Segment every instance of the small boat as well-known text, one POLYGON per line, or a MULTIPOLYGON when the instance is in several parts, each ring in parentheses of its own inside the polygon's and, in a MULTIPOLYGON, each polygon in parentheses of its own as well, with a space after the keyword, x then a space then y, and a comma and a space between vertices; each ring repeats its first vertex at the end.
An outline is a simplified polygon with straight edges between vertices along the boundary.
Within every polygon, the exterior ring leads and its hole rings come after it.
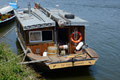
POLYGON ((15 18, 14 9, 17 9, 17 4, 12 2, 11 3, 10 2, 8 6, 3 6, 5 7, 0 8, 0 25, 3 25, 9 22, 10 22, 15 18))
POLYGON ((31 8, 29 3, 28 8, 29 9, 25 8, 24 9, 15 11, 15 12, 17 19, 17 26, 16 31, 18 40, 25 54, 31 61, 26 62, 22 62, 22 64, 32 63, 36 63, 36 62, 44 64, 47 68, 51 70, 78 66, 89 66, 94 65, 97 60, 98 60, 98 56, 95 51, 88 47, 85 42, 85 26, 87 26, 88 22, 70 13, 66 12, 62 10, 56 9, 47 9, 40 6, 40 4, 36 3, 34 8, 31 8))

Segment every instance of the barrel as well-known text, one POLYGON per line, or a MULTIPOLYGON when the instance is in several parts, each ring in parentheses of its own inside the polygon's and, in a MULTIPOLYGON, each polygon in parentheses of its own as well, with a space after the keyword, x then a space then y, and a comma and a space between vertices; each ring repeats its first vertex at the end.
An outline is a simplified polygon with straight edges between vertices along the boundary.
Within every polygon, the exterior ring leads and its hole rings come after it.
POLYGON ((48 54, 48 56, 52 55, 56 55, 57 53, 57 47, 55 46, 49 46, 47 50, 48 54))

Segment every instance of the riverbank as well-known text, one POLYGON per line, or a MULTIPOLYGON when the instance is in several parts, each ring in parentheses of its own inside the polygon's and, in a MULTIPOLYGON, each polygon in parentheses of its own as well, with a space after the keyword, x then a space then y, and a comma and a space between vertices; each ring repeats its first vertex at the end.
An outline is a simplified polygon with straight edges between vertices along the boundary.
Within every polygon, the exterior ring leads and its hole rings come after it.
POLYGON ((11 51, 9 46, 3 43, 0 43, 0 80, 39 80, 37 79, 41 80, 40 79, 41 76, 35 73, 35 71, 31 69, 32 68, 25 66, 27 65, 22 65, 18 64, 22 59, 16 55, 11 51))

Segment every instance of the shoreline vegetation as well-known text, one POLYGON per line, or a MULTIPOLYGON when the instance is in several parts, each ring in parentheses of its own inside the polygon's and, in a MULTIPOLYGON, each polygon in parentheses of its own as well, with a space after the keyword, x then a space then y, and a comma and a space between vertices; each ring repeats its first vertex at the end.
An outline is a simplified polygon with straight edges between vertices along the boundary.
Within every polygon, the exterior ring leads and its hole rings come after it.
POLYGON ((22 60, 20 56, 19 58, 18 55, 14 54, 10 49, 10 48, 7 44, 3 43, 0 43, 0 80, 40 80, 40 76, 41 78, 40 74, 38 77, 38 73, 37 75, 34 70, 33 70, 29 67, 28 66, 19 64, 21 61, 22 60))

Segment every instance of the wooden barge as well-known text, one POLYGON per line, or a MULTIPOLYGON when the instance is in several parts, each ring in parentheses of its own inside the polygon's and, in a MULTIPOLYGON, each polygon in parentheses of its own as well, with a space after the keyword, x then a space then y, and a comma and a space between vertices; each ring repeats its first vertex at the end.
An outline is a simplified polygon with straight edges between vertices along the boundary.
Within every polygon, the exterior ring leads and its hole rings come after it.
POLYGON ((46 9, 37 4, 36 3, 34 8, 29 7, 31 6, 29 5, 28 4, 28 8, 29 9, 25 8, 21 10, 17 10, 15 13, 17 18, 17 25, 16 32, 18 37, 18 41, 19 41, 22 48, 27 57, 29 57, 32 61, 29 63, 36 62, 43 63, 44 65, 50 69, 57 69, 70 67, 79 66, 89 66, 94 65, 98 58, 98 56, 95 51, 88 47, 85 43, 85 26, 87 25, 87 21, 84 20, 70 13, 66 12, 62 10, 54 9, 46 9))

